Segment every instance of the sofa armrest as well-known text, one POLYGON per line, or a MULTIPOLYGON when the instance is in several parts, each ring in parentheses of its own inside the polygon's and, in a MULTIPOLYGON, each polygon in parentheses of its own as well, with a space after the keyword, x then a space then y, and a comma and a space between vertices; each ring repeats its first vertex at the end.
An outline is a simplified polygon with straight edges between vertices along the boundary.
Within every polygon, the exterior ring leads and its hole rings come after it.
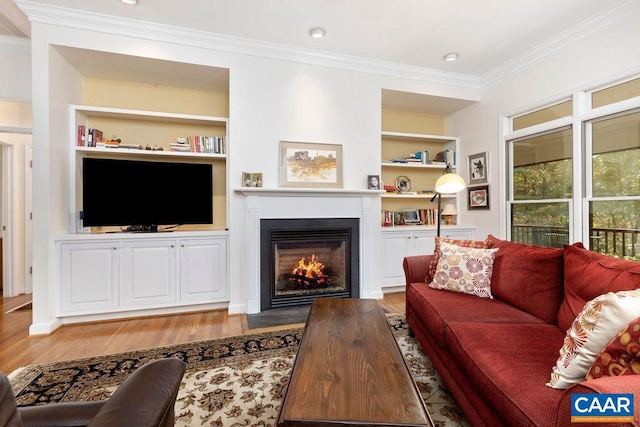
POLYGON ((403 268, 404 268, 406 284, 421 282, 425 281, 430 263, 433 258, 432 254, 427 255, 406 256, 403 261, 403 268))
POLYGON ((565 390, 559 404, 557 414, 556 426, 570 426, 574 427, 583 426, 593 426, 593 423, 571 423, 571 394, 605 394, 609 393, 618 394, 634 394, 634 416, 636 423, 598 423, 598 427, 607 426, 633 426, 640 420, 640 375, 623 375, 612 377, 603 377, 583 382, 576 384, 565 390))

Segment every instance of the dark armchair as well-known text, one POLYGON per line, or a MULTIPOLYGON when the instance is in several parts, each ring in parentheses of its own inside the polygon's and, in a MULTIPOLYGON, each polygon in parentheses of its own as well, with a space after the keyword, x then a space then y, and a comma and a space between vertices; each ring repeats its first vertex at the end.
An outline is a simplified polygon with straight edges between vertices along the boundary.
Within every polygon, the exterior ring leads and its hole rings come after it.
POLYGON ((108 400, 92 402, 71 402, 18 408, 8 379, 5 375, 0 374, 0 426, 16 427, 89 426, 93 427, 132 426, 149 426, 158 427, 173 426, 175 417, 174 408, 177 395, 187 364, 177 359, 161 359, 141 366, 127 378, 108 400))

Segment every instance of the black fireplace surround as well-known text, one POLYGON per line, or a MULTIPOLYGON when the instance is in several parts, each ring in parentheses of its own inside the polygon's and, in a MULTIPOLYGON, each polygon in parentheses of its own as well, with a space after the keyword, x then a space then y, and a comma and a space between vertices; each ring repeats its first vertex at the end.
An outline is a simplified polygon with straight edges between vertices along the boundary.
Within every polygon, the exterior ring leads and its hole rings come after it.
MULTIPOLYGON (((302 219, 260 219, 260 270, 261 312, 277 308, 310 304, 318 297, 359 297, 359 218, 306 218, 302 219), (339 278, 334 286, 313 279, 297 285, 301 290, 297 292, 292 284, 293 290, 277 291, 279 277, 285 276, 292 282, 300 279, 276 270, 290 270, 296 265, 291 265, 289 269, 276 267, 280 254, 287 252, 296 252, 296 250, 310 261, 311 251, 323 253, 318 260, 326 264, 330 253, 341 259, 335 263, 335 273, 339 278)), ((283 262, 287 265, 292 262, 288 260, 283 262)), ((331 281, 330 275, 326 275, 327 280, 331 281)))

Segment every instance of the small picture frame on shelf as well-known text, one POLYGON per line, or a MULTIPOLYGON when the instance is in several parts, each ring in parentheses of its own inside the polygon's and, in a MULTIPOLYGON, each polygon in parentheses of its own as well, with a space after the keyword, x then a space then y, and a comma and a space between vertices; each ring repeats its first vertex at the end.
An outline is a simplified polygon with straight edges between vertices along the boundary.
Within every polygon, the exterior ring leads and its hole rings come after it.
POLYGON ((409 225, 416 224, 421 224, 422 222, 421 223, 420 215, 418 209, 405 209, 407 210, 403 210, 403 213, 404 223, 409 225))
POLYGON ((395 186, 399 194, 400 193, 405 193, 411 190, 411 180, 406 176, 400 176, 396 178, 395 182, 395 186))
POLYGON ((482 152, 468 156, 468 172, 469 176, 468 185, 484 184, 488 182, 487 177, 489 172, 488 167, 487 156, 487 152, 482 152))
POLYGON ((468 190, 468 210, 490 209, 489 200, 489 185, 485 185, 466 189, 468 190))
POLYGON ((380 190, 380 179, 379 175, 368 175, 367 180, 367 186, 369 190, 380 190))
POLYGON ((263 173, 256 173, 242 172, 242 187, 262 187, 263 183, 263 173))

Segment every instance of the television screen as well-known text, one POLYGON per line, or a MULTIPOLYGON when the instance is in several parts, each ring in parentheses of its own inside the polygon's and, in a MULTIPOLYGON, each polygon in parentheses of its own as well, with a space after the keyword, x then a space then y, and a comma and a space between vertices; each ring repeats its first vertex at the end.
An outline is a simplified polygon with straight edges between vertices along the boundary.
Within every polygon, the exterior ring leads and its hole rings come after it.
POLYGON ((213 188, 211 164, 164 162, 111 159, 83 158, 83 226, 146 226, 192 224, 211 224, 213 220, 213 188))

